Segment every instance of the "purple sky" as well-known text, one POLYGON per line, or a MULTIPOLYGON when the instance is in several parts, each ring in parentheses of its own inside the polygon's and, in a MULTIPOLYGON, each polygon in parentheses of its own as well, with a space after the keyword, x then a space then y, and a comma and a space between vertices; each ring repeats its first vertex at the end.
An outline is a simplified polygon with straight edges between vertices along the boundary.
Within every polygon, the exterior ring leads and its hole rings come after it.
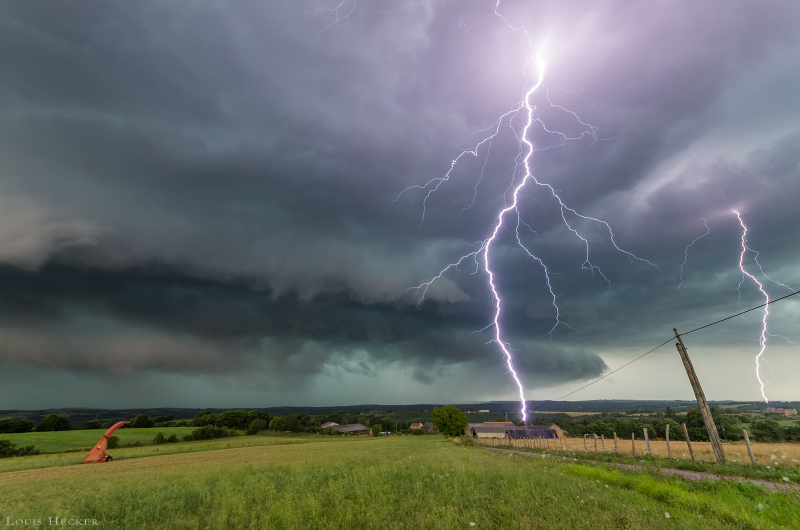
MULTIPOLYGON (((527 138, 538 148, 531 159, 533 175, 554 187, 570 209, 608 222, 618 246, 657 265, 657 269, 614 250, 604 226, 572 216, 567 220, 589 242, 593 271, 584 267, 585 244, 565 227, 558 204, 544 187, 527 186, 519 196, 525 244, 548 266, 564 325, 557 326, 542 267, 514 244, 512 215, 492 249, 492 263, 504 302, 503 325, 530 400, 555 399, 642 354, 670 337, 764 302, 738 269, 741 231, 734 208, 750 226, 748 241, 768 277, 800 290, 800 62, 800 5, 795 2, 499 2, 484 0, 423 1, 286 0, 270 2, 2 3, 0 15, 0 408, 164 406, 211 407, 439 402, 514 399, 517 393, 489 328, 493 311, 485 276, 466 265, 434 283, 421 306, 413 289, 488 237, 493 221, 521 177, 519 136, 524 114, 502 123, 496 139, 463 158, 423 207, 426 190, 401 191, 446 175, 458 153, 479 143, 499 117, 516 106, 538 75, 530 43, 545 63, 543 85, 531 98, 536 120, 527 138)), ((756 311, 685 337, 708 399, 760 399, 753 358, 759 350, 760 314, 756 311)), ((571 398, 693 399, 673 343, 571 398)), ((769 323, 774 334, 766 343, 766 393, 773 400, 798 400, 800 317, 800 296, 772 305, 769 323)), ((765 281, 773 298, 792 291, 765 281)), ((758 272, 750 252, 747 270, 758 272)))

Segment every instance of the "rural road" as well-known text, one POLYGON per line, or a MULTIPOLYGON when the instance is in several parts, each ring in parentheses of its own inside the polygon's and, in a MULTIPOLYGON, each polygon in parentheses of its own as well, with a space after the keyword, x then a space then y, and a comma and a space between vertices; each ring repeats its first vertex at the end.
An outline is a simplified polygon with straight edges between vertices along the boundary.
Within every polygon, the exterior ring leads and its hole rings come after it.
MULTIPOLYGON (((715 481, 726 480, 734 481, 739 483, 748 482, 758 486, 762 486, 775 492, 790 493, 800 493, 800 486, 792 484, 739 477, 719 475, 712 473, 663 468, 660 468, 660 474, 668 476, 679 476, 688 480, 700 481, 707 478, 715 481)), ((600 464, 609 465, 628 470, 646 470, 646 467, 630 464, 610 463, 582 460, 564 457, 563 459, 578 462, 586 462, 594 464, 600 464)), ((487 450, 518 454, 525 456, 543 456, 548 454, 544 454, 489 447, 485 447, 487 450)))

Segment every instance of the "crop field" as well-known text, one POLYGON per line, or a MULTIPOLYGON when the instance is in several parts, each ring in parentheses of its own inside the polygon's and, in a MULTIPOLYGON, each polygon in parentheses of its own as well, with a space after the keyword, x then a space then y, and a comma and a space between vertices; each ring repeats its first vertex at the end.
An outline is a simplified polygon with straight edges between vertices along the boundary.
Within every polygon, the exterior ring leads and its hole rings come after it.
MULTIPOLYGON (((766 465, 773 465, 778 464, 800 468, 800 444, 792 443, 758 443, 752 442, 751 447, 758 463, 766 465)), ((727 461, 750 464, 751 461, 744 442, 731 442, 722 444, 727 461)), ((614 453, 614 439, 607 439, 603 441, 587 437, 586 442, 586 452, 593 453, 614 453)), ((712 448, 710 442, 691 442, 691 446, 697 459, 709 462, 715 461, 712 448)), ((687 460, 691 460, 691 454, 685 441, 671 440, 670 445, 672 458, 687 460)), ((650 440, 650 448, 654 456, 668 457, 668 453, 666 441, 650 440)), ((634 448, 630 439, 618 439, 618 452, 623 455, 632 456, 634 448)), ((584 440, 580 438, 568 438, 566 442, 569 451, 584 452, 584 440)), ((635 440, 635 446, 636 456, 640 456, 648 450, 644 440, 635 440)), ((509 443, 515 447, 526 447, 531 445, 529 440, 513 440, 509 443)), ((549 440, 549 448, 564 447, 553 440, 549 440)), ((491 445, 491 441, 483 441, 491 445)))
MULTIPOLYGON (((559 460, 551 457, 508 455, 473 446, 452 443, 439 436, 416 436, 345 439, 312 438, 282 441, 274 437, 263 437, 263 445, 122 459, 107 463, 0 472, 0 520, 64 518, 95 519, 101 528, 220 528, 412 528, 573 529, 577 528, 720 529, 793 528, 800 516, 800 505, 796 496, 771 493, 755 486, 705 481, 699 483, 559 460)), ((229 443, 244 443, 248 437, 229 439, 229 443)))

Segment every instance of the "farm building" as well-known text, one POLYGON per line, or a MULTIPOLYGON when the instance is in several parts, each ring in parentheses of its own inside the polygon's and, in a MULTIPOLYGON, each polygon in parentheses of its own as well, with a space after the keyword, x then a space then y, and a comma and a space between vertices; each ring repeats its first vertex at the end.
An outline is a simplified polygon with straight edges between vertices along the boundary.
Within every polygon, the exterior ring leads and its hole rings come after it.
POLYGON ((535 429, 549 429, 554 430, 558 433, 558 437, 563 438, 567 436, 567 432, 559 427, 557 424, 551 422, 547 426, 539 425, 532 425, 528 428, 535 429))
POLYGON ((415 430, 419 430, 424 428, 424 424, 422 423, 412 423, 410 427, 410 429, 415 430))
POLYGON ((465 435, 474 438, 506 438, 506 432, 509 428, 510 424, 513 428, 513 424, 499 423, 470 423, 465 431, 465 435))
POLYGON ((559 438, 558 432, 552 429, 542 428, 516 428, 514 429, 508 429, 507 434, 510 439, 555 439, 559 438))
POLYGON ((343 435, 347 433, 354 436, 367 436, 371 434, 371 429, 361 424, 347 424, 345 425, 337 425, 330 428, 334 431, 339 433, 339 435, 343 435))
POLYGON ((797 409, 788 409, 768 407, 764 412, 771 413, 776 413, 781 414, 787 417, 797 416, 797 409))
POLYGON ((338 423, 332 422, 326 422, 321 425, 321 428, 331 428, 339 425, 338 423))

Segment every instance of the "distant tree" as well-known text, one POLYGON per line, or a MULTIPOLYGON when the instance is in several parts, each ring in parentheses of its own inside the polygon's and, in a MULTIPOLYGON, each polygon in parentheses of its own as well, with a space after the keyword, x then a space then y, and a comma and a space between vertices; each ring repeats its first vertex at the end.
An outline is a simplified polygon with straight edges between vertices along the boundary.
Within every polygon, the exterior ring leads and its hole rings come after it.
POLYGON ((192 422, 193 426, 202 427, 208 425, 216 425, 217 420, 219 416, 218 414, 209 411, 205 411, 197 414, 192 422))
POLYGON ((673 419, 669 417, 665 417, 656 427, 657 429, 658 436, 662 437, 666 437, 666 426, 669 425, 670 426, 669 431, 670 440, 683 440, 683 436, 682 427, 673 419))
POLYGON ((144 414, 139 414, 132 420, 129 426, 131 428, 151 428, 155 426, 155 422, 148 415, 144 414))
POLYGON ((13 428, 15 423, 10 416, 0 419, 0 433, 14 433, 13 428))
POLYGON ((158 416, 154 418, 154 422, 157 423, 165 423, 171 421, 175 419, 175 415, 174 414, 170 414, 168 415, 162 416, 158 416))
POLYGON ((246 432, 248 434, 256 434, 260 431, 269 430, 269 425, 267 421, 263 419, 253 419, 249 425, 246 432))
POLYGON ((41 432, 54 431, 60 431, 71 430, 72 426, 70 420, 65 416, 49 414, 35 430, 41 432))
POLYGON ((108 438, 107 447, 107 448, 112 449, 118 447, 119 443, 119 437, 114 435, 108 438))
POLYGON ((754 441, 765 442, 779 442, 783 440, 783 430, 780 426, 777 421, 769 419, 755 419, 751 425, 751 430, 754 441))
POLYGON ((206 440, 225 437, 232 436, 233 432, 214 425, 206 425, 206 426, 193 430, 191 434, 187 436, 183 439, 187 441, 196 440, 206 440))
POLYGON ((383 430, 383 428, 381 424, 377 423, 372 426, 372 435, 374 436, 378 436, 383 430))
POLYGON ((170 443, 177 443, 178 441, 177 435, 173 433, 167 438, 167 442, 170 443))
POLYGON ((701 411, 698 409, 690 409, 686 415, 686 423, 688 428, 697 427, 705 427, 705 424, 702 415, 701 411))
POLYGON ((600 420, 594 420, 586 426, 586 434, 595 434, 599 436, 602 435, 607 437, 612 436, 612 431, 610 427, 604 421, 600 420))
POLYGON ((287 421, 285 417, 276 416, 269 422, 269 429, 275 431, 276 433, 286 431, 287 429, 287 421))
POLYGON ((321 424, 324 423, 333 422, 339 424, 343 424, 344 420, 340 414, 336 413, 333 413, 320 417, 321 424))
POLYGON ((664 416, 667 418, 672 418, 674 419, 676 415, 676 412, 669 406, 667 406, 665 410, 664 416))
POLYGON ((154 437, 153 442, 155 444, 163 444, 167 442, 166 438, 164 437, 163 433, 160 432, 154 437))
POLYGON ((103 422, 100 420, 89 420, 83 425, 82 429, 87 430, 91 430, 102 429, 103 427, 103 422))
POLYGON ((7 440, 0 440, 0 458, 34 455, 39 453, 39 451, 35 449, 33 445, 22 447, 18 447, 9 441, 7 440))
POLYGON ((463 434, 468 425, 469 421, 466 415, 459 409, 451 405, 447 405, 440 408, 434 408, 432 412, 433 423, 436 428, 446 436, 459 436, 463 434))

